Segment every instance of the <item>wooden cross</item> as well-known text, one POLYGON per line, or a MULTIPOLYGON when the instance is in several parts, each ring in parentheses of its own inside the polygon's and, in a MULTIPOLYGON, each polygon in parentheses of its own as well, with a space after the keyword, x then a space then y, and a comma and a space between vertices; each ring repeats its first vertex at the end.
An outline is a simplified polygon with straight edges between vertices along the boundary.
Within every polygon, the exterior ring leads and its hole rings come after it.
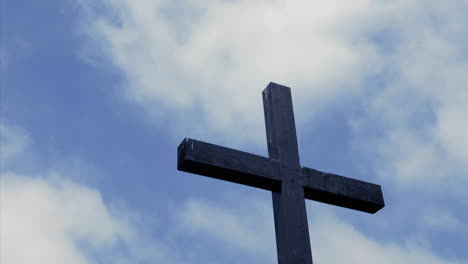
POLYGON ((271 82, 262 93, 268 145, 269 158, 268 158, 187 138, 178 146, 178 170, 202 175, 272 191, 278 263, 283 264, 312 264, 312 258, 305 203, 304 198, 361 211, 373 214, 385 206, 380 185, 370 183, 312 169, 300 165, 292 101, 290 88, 271 82))

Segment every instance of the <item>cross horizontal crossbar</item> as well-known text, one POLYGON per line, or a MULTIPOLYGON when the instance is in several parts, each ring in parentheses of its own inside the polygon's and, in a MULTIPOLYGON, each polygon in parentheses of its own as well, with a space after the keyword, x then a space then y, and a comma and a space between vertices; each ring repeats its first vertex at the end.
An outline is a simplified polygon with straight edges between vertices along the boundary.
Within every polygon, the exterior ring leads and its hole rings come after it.
MULTIPOLYGON (((278 191, 283 180, 277 172, 280 165, 279 161, 269 158, 215 145, 192 139, 185 138, 178 148, 178 170, 193 173, 272 191, 278 191)), ((379 185, 349 178, 304 167, 300 167, 290 172, 295 174, 291 179, 304 187, 304 198, 369 213, 374 213, 384 207, 383 195, 379 185)))
POLYGON ((215 145, 192 139, 187 138, 182 141, 178 148, 178 170, 206 176, 214 178, 268 190, 279 190, 281 182, 280 176, 271 174, 272 163, 270 159, 260 156, 228 148, 215 145))
POLYGON ((324 172, 312 169, 306 167, 302 167, 304 194, 305 198, 325 203, 347 208, 374 214, 385 206, 381 186, 376 184, 366 182, 338 175, 324 172))

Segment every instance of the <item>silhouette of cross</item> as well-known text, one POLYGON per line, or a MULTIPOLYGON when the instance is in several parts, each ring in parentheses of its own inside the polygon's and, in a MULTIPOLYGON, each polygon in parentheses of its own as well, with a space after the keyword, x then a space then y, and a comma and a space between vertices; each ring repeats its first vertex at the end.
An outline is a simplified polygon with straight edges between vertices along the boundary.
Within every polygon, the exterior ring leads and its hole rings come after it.
POLYGON ((384 207, 384 201, 380 185, 370 183, 312 169, 300 166, 292 101, 290 88, 271 82, 262 93, 268 145, 269 158, 203 142, 187 138, 182 141, 178 148, 178 170, 197 174, 272 191, 278 262, 280 264, 312 264, 312 258, 305 203, 304 199, 308 199, 370 213, 374 213, 384 207))

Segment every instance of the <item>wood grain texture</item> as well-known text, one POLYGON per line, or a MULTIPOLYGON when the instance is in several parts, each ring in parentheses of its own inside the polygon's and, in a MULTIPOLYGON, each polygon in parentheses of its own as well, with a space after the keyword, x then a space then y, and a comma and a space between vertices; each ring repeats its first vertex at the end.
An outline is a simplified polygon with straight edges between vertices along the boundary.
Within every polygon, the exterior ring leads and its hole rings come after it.
POLYGON ((178 155, 177 166, 178 170, 272 191, 278 261, 279 264, 312 264, 312 257, 306 212, 305 199, 313 200, 373 214, 385 206, 382 191, 380 185, 370 183, 301 166, 299 156, 291 93, 290 88, 271 82, 262 93, 263 97, 266 132, 269 157, 264 157, 187 138, 182 141, 178 148, 178 155))
POLYGON ((313 200, 338 206, 365 212, 373 214, 385 206, 380 185, 370 183, 334 174, 324 172, 304 167, 302 169, 304 184, 303 182, 305 198, 308 199, 313 200))
POLYGON ((232 149, 215 145, 192 139, 187 138, 182 141, 178 148, 178 170, 215 178, 267 190, 279 190, 281 182, 279 175, 272 173, 274 161, 264 157, 232 149))
POLYGON ((275 230, 277 245, 277 253, 278 263, 283 264, 295 263, 308 264, 312 264, 312 258, 306 211, 304 191, 303 186, 296 179, 302 175, 297 175, 300 168, 297 139, 295 125, 292 101, 290 88, 273 83, 270 83, 262 93, 263 97, 265 122, 268 145, 268 150, 270 159, 279 160, 280 166, 279 172, 282 183, 280 191, 273 191, 272 195, 275 225, 275 230))
POLYGON ((290 89, 291 88, 274 83, 270 83, 262 92, 267 140, 269 158, 279 160, 284 166, 291 167, 297 167, 300 165, 296 132, 291 93, 290 89))

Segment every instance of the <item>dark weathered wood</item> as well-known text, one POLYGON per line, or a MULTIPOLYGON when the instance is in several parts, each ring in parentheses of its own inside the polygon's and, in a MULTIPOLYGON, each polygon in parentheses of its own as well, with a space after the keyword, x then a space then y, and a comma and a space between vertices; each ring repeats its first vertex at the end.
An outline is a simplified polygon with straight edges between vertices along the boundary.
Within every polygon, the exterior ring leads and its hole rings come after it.
POLYGON ((298 177, 297 173, 300 166, 299 156, 292 101, 290 88, 273 83, 270 83, 262 93, 263 97, 266 133, 268 145, 268 150, 270 159, 279 159, 281 166, 279 172, 282 182, 281 190, 272 192, 274 213, 278 263, 297 263, 312 264, 312 258, 305 203, 303 186, 293 180, 298 177))
POLYGON ((291 93, 289 87, 283 86, 275 83, 271 83, 262 91, 264 111, 269 157, 280 161, 283 165, 290 167, 296 167, 300 166, 297 140, 291 93))
POLYGON ((241 184, 268 190, 279 190, 281 181, 280 176, 271 173, 273 161, 264 157, 232 149, 215 145, 192 139, 187 138, 182 141, 178 148, 178 170, 184 171, 241 184))
POLYGON ((385 206, 380 185, 370 183, 320 171, 304 167, 302 171, 304 178, 304 190, 305 198, 321 202, 369 213, 374 213, 385 206))
POLYGON ((269 158, 186 138, 178 147, 178 162, 177 166, 179 170, 193 173, 272 191, 278 259, 278 264, 312 264, 312 258, 305 203, 305 199, 309 199, 365 212, 374 213, 384 207, 384 202, 381 187, 378 185, 304 167, 301 167, 300 163, 290 88, 271 82, 263 92, 263 99, 269 158))

